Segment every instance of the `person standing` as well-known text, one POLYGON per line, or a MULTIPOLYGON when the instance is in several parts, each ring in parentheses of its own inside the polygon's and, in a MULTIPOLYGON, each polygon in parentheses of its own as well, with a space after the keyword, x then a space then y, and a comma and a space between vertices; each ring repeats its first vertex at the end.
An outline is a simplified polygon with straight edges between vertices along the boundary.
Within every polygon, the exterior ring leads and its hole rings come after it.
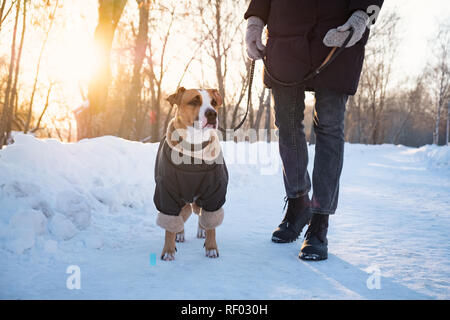
POLYGON ((264 78, 265 85, 272 89, 275 106, 275 123, 278 128, 279 140, 279 150, 283 165, 283 176, 286 193, 287 208, 282 222, 273 233, 272 241, 279 243, 288 243, 297 239, 305 225, 309 223, 299 256, 302 260, 323 260, 328 258, 328 245, 327 234, 330 215, 334 214, 338 205, 339 189, 339 182, 343 164, 344 146, 344 120, 346 104, 349 96, 356 93, 363 64, 365 48, 369 35, 368 23, 373 23, 383 3, 383 0, 252 0, 244 16, 248 21, 246 36, 247 54, 252 60, 265 59, 266 68, 264 78), (307 170, 308 152, 303 123, 305 91, 314 91, 316 100, 314 115, 314 131, 316 138, 314 165, 312 176, 313 193, 310 200, 311 179, 307 170), (341 47, 351 30, 355 31, 346 48, 326 69, 303 85, 296 87, 280 85, 267 74, 268 69, 274 78, 284 82, 299 82, 311 71, 321 65, 329 53, 331 47, 341 47), (261 40, 263 29, 267 25, 268 37, 267 46, 263 45, 261 40))

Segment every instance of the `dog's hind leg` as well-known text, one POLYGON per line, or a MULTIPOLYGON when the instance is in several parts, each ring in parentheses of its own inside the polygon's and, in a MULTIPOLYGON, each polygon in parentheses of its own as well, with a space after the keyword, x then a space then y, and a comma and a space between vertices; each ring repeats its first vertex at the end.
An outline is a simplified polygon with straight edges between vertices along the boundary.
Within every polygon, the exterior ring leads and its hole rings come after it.
MULTIPOLYGON (((192 213, 192 209, 191 204, 186 204, 182 209, 180 213, 180 215, 183 219, 184 223, 185 222, 188 220, 192 213)), ((185 240, 185 235, 184 228, 182 231, 176 234, 176 237, 175 241, 178 242, 184 242, 185 240)))
MULTIPOLYGON (((198 222, 197 234, 197 238, 204 239, 206 236, 206 231, 198 222)), ((194 213, 199 216, 202 210, 203 209, 196 204, 197 203, 192 203, 192 208, 194 213)))
POLYGON ((197 238, 202 239, 206 238, 206 230, 202 228, 200 224, 198 224, 197 233, 197 238))

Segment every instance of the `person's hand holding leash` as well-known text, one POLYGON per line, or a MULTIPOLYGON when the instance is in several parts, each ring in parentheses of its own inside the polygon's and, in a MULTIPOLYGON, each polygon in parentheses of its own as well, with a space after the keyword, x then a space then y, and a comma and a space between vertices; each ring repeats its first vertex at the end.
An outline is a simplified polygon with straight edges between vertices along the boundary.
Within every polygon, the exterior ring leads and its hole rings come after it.
POLYGON ((262 33, 264 26, 263 20, 256 16, 252 16, 248 18, 248 22, 246 34, 246 38, 247 54, 250 58, 254 60, 258 60, 263 58, 265 54, 265 47, 262 43, 262 33))
POLYGON ((329 47, 341 47, 346 39, 349 35, 349 30, 353 27, 354 33, 346 48, 351 47, 360 41, 366 30, 366 28, 370 20, 368 14, 361 10, 357 10, 359 11, 355 11, 346 23, 338 28, 329 30, 323 40, 324 44, 329 47))

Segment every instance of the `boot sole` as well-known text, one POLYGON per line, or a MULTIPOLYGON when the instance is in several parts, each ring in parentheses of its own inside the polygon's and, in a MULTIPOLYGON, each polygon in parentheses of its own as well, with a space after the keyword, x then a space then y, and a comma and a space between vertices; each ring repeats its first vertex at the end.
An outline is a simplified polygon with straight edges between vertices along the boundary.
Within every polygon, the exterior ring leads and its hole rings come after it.
POLYGON ((287 240, 283 239, 273 236, 272 237, 272 242, 277 243, 291 243, 297 240, 298 238, 290 240, 287 240))
POLYGON ((327 258, 327 256, 323 256, 316 254, 305 254, 303 253, 299 255, 299 259, 306 261, 319 261, 326 260, 327 258))

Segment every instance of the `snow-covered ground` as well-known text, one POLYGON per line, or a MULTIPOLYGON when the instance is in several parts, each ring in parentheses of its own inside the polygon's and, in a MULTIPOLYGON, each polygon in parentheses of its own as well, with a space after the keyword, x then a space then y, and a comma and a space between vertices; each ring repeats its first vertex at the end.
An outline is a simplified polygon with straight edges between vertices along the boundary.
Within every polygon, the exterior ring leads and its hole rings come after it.
MULTIPOLYGON (((163 230, 155 225, 156 211, 152 201, 154 185, 153 168, 157 144, 143 144, 110 137, 85 140, 75 144, 62 144, 54 140, 38 140, 31 136, 18 134, 15 138, 16 142, 0 151, 0 299, 96 299, 354 299, 450 299, 450 148, 428 146, 417 149, 391 145, 371 146, 347 144, 338 213, 330 219, 329 246, 329 260, 308 264, 297 259, 301 239, 291 244, 275 244, 270 241, 271 232, 281 220, 284 194, 277 143, 223 143, 224 151, 230 174, 224 224, 217 229, 220 259, 209 259, 204 256, 203 241, 195 237, 197 218, 193 215, 186 225, 186 242, 179 245, 175 261, 150 263, 150 254, 160 255, 164 238, 163 230), (68 290, 66 286, 69 265, 78 265, 81 272, 81 289, 68 290)), ((310 160, 314 155, 314 148, 310 147, 310 160)))

